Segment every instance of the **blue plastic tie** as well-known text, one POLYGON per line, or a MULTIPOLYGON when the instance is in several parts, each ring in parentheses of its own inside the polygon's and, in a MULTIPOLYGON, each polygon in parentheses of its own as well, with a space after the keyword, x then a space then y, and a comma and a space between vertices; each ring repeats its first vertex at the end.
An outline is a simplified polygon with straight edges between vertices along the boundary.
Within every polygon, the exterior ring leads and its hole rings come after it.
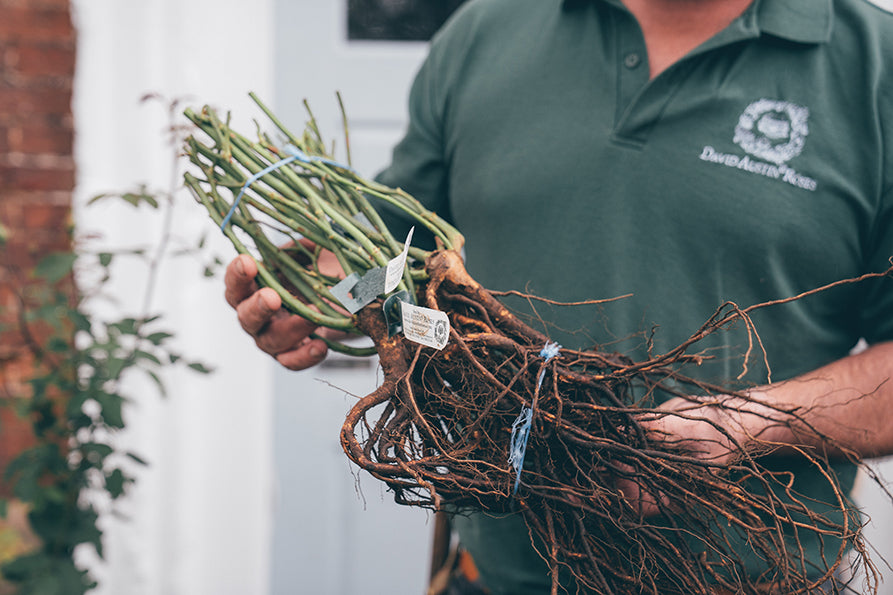
POLYGON ((553 358, 558 355, 561 347, 557 342, 547 342, 543 349, 541 350, 540 355, 545 361, 538 378, 538 390, 540 389, 542 384, 546 367, 545 365, 553 358))
POLYGON ((309 164, 315 162, 331 165, 349 171, 354 171, 352 168, 325 157, 308 155, 292 144, 288 144, 283 147, 283 150, 290 155, 252 175, 244 184, 223 220, 220 226, 222 231, 230 221, 243 195, 250 185, 264 176, 269 173, 284 166, 293 161, 297 161, 309 164))
POLYGON ((515 471, 516 475, 513 492, 513 496, 517 493, 520 483, 520 479, 526 453, 526 448, 532 423, 533 410, 525 405, 512 426, 509 461, 512 465, 515 471))
MULTIPOLYGON (((510 450, 508 462, 511 463, 516 473, 516 478, 513 491, 513 496, 517 493, 520 483, 520 479, 523 468, 527 445, 533 418, 533 408, 524 406, 513 424, 510 442, 510 450)), ((539 355, 545 360, 538 377, 537 394, 541 388, 548 362, 559 354, 561 346, 555 342, 547 342, 539 355)))

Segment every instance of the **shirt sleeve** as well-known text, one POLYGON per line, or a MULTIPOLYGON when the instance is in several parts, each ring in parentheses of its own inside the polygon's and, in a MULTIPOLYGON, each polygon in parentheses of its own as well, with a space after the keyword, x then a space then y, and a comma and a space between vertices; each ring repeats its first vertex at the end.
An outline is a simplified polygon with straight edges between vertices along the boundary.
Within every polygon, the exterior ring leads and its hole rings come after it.
POLYGON ((407 130, 393 152, 390 165, 377 175, 377 180, 389 186, 401 188, 423 203, 428 209, 443 213, 447 202, 447 167, 444 149, 441 109, 438 105, 434 69, 434 56, 429 54, 416 76, 411 89, 409 100, 409 120, 407 130))
MULTIPOLYGON (((451 169, 449 143, 450 105, 463 64, 478 32, 481 14, 486 3, 469 1, 456 10, 432 39, 427 56, 416 75, 411 87, 408 104, 408 125, 404 135, 393 151, 391 164, 375 177, 379 182, 405 191, 421 202, 424 207, 435 212, 450 223, 454 223, 450 207, 450 179, 451 169)), ((392 210, 382 209, 385 220, 397 236, 402 229, 391 225, 400 223, 392 210)), ((424 237, 419 237, 420 245, 429 248, 433 247, 433 238, 429 246, 425 245, 424 237)))
MULTIPOLYGON (((893 273, 884 277, 868 281, 865 294, 861 318, 862 335, 869 344, 893 340, 893 273)), ((893 264, 893 182, 884 193, 881 209, 875 223, 875 232, 872 241, 867 266, 869 272, 879 273, 889 270, 893 264)))
MULTIPOLYGON (((416 75, 411 88, 408 105, 408 125, 403 137, 393 150, 390 164, 375 177, 377 181, 390 187, 402 189, 421 202, 424 207, 435 212, 446 220, 450 220, 449 203, 448 160, 446 155, 444 135, 444 104, 441 62, 443 51, 442 33, 433 40, 429 53, 416 75)), ((382 204, 379 209, 385 222, 395 237, 404 237, 410 224, 397 210, 382 204)), ((428 249, 433 248, 433 239, 417 228, 414 243, 428 249)))
MULTIPOLYGON (((893 264, 893 127, 887 123, 893 123, 893 84, 890 83, 893 70, 888 68, 883 78, 885 82, 878 91, 879 119, 884 140, 881 164, 883 190, 874 222, 873 232, 867 245, 866 268, 868 272, 878 273, 889 270, 893 264)), ((862 335, 869 344, 893 340, 893 276, 889 275, 868 282, 861 313, 861 327, 862 335)))

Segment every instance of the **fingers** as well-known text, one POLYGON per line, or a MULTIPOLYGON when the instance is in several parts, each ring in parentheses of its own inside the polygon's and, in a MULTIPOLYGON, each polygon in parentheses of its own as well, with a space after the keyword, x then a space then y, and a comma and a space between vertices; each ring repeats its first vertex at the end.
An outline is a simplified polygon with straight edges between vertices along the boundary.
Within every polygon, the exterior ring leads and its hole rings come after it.
POLYGON ((653 516, 664 510, 672 510, 674 506, 666 494, 650 489, 642 483, 646 481, 644 476, 636 476, 632 466, 618 463, 613 468, 617 476, 616 485, 628 505, 643 518, 653 516))
POLYGON ((258 289, 255 279, 258 271, 257 266, 253 259, 248 256, 243 254, 238 256, 230 262, 226 269, 224 279, 226 300, 233 308, 237 308, 240 303, 250 297, 258 289))
POLYGON ((738 437, 743 435, 740 413, 733 405, 733 400, 720 395, 705 402, 694 397, 677 397, 666 402, 661 407, 663 414, 642 421, 642 425, 651 436, 667 445, 698 459, 718 465, 727 465, 738 452, 741 447, 738 437))
MULTIPOLYGON (((240 306, 239 317, 246 331, 254 337, 257 345, 262 351, 275 356, 283 352, 298 348, 318 328, 315 324, 299 316, 291 314, 283 310, 277 310, 271 313, 265 308, 254 308, 254 299, 243 302, 244 308, 240 306), (246 318, 252 321, 245 323, 246 318)), ((259 292, 259 298, 263 297, 263 293, 259 292)))
POLYGON ((273 356, 285 367, 294 370, 301 370, 319 364, 326 357, 327 347, 323 340, 309 338, 318 328, 315 324, 299 316, 290 314, 283 309, 281 297, 271 288, 258 288, 254 279, 257 274, 257 265, 249 256, 241 255, 233 260, 227 267, 224 280, 226 301, 236 310, 240 324, 245 331, 254 338, 257 345, 261 350, 273 356))
POLYGON ((299 316, 290 314, 281 308, 281 298, 270 288, 262 288, 249 298, 241 302, 236 309, 240 323, 245 331, 254 337, 256 345, 263 351, 273 356, 284 366, 293 370, 300 370, 317 364, 325 358, 327 350, 326 344, 322 340, 309 338, 318 328, 315 324, 299 316))
POLYGON ((274 317, 280 312, 281 304, 281 298, 275 291, 269 288, 262 288, 253 292, 250 296, 239 301, 235 306, 239 321, 245 331, 256 338, 273 322, 274 317))
POLYGON ((318 364, 324 360, 328 350, 326 344, 321 340, 308 338, 295 349, 285 351, 276 355, 276 360, 285 367, 291 370, 303 370, 309 368, 318 364))
POLYGON ((646 518, 657 514, 661 511, 661 507, 668 507, 670 503, 668 499, 664 496, 659 500, 650 492, 645 490, 636 482, 629 479, 622 478, 617 480, 616 486, 622 493, 628 504, 640 515, 646 518))

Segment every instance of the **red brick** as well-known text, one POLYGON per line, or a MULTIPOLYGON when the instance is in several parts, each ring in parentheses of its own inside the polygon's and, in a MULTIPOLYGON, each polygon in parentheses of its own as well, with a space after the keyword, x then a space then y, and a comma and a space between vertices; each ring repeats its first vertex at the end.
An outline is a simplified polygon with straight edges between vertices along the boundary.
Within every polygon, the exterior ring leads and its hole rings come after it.
POLYGON ((67 7, 50 6, 32 7, 26 4, 16 6, 0 7, 0 39, 15 40, 26 38, 32 40, 50 40, 61 41, 74 39, 74 30, 72 25, 69 11, 67 7))
MULTIPOLYGON (((14 295, 11 289, 7 284, 12 282, 11 276, 0 267, 0 320, 5 320, 11 311, 15 301, 14 295)), ((0 342, 0 351, 5 346, 3 342, 0 342)))
POLYGON ((14 169, 0 165, 0 188, 5 192, 12 189, 14 169))
POLYGON ((4 209, 20 210, 21 206, 29 204, 36 201, 49 204, 66 205, 70 204, 70 193, 65 191, 49 192, 33 192, 11 191, 0 195, 0 216, 3 216, 4 209))
POLYGON ((24 88, 0 82, 0 116, 7 115, 22 118, 38 115, 66 113, 71 110, 72 90, 71 84, 63 85, 56 80, 51 81, 45 81, 41 84, 31 84, 24 88))
MULTIPOLYGON (((21 278, 48 252, 70 248, 70 204, 75 172, 72 156, 73 132, 71 104, 75 59, 75 32, 72 25, 68 0, 0 0, 0 220, 9 232, 9 238, 0 253, 0 320, 14 323, 21 278)), ((0 335, 0 386, 27 397, 28 386, 25 381, 35 373, 33 361, 29 357, 11 358, 23 347, 17 332, 0 335)), ((0 470, 19 452, 30 444, 31 433, 29 421, 15 417, 9 408, 0 406, 0 470)))
POLYGON ((13 167, 0 165, 0 187, 17 190, 38 191, 72 190, 74 186, 74 170, 73 166, 65 168, 55 168, 51 169, 38 167, 13 167))
MULTIPOLYGON (((59 124, 43 121, 39 118, 28 119, 29 123, 8 130, 6 145, 9 151, 31 154, 71 155, 73 148, 73 131, 70 121, 59 124)), ((3 140, 0 140, 0 147, 3 147, 3 140)))
POLYGON ((7 60, 7 68, 12 67, 17 73, 26 75, 30 77, 37 76, 73 76, 75 64, 75 53, 73 49, 73 43, 52 43, 43 41, 34 43, 30 42, 25 42, 11 48, 7 52, 13 55, 15 59, 7 60))
POLYGON ((28 253, 24 244, 24 234, 19 234, 22 240, 14 242, 10 241, 5 245, 3 250, 5 259, 4 266, 10 267, 17 271, 27 270, 37 262, 32 260, 28 253))
POLYGON ((37 8, 67 8, 70 4, 70 0, 0 0, 0 9, 7 7, 16 7, 20 8, 24 7, 37 8))
POLYGON ((0 202, 0 218, 10 231, 10 237, 3 249, 0 261, 0 268, 13 266, 20 271, 31 269, 46 253, 70 249, 72 224, 70 202, 59 202, 50 194, 39 193, 23 194, 19 193, 16 200, 0 202))
POLYGON ((24 210, 24 226, 26 230, 38 230, 42 229, 50 231, 54 234, 69 227, 70 223, 70 208, 66 205, 61 205, 41 204, 37 203, 26 206, 24 210))

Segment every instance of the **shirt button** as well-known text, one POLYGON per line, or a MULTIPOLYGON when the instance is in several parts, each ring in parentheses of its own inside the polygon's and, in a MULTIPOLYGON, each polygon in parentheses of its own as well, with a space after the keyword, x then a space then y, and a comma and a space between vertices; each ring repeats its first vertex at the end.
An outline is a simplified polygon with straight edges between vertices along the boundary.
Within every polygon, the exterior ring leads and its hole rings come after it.
POLYGON ((635 52, 631 52, 626 55, 623 60, 623 64, 629 69, 633 69, 637 67, 641 62, 641 58, 639 54, 635 52))

